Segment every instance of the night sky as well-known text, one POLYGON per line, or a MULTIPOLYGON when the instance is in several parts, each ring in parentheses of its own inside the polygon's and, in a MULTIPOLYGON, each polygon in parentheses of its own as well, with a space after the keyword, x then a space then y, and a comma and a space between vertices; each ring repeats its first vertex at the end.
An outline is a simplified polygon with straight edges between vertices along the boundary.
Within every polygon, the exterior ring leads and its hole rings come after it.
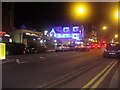
MULTIPOLYGON (((45 30, 43 29, 47 27, 59 26, 63 26, 70 25, 71 20, 69 10, 70 12, 70 8, 72 4, 73 3, 67 2, 35 2, 19 2, 15 3, 15 9, 14 13, 15 27, 19 28, 22 24, 23 25, 33 28, 37 29, 39 31, 45 30)), ((117 3, 103 2, 98 2, 96 3, 92 2, 88 4, 92 7, 90 8, 92 12, 92 13, 89 19, 84 21, 84 24, 88 26, 95 25, 99 28, 100 27, 103 25, 108 25, 110 30, 115 31, 116 25, 113 20, 114 19, 111 19, 109 15, 111 15, 112 12, 110 10, 114 9, 117 5, 117 3)), ((80 21, 79 24, 82 24, 80 21)))
POLYGON ((27 25, 34 28, 42 28, 48 26, 55 26, 69 24, 69 18, 68 20, 67 10, 64 8, 67 8, 66 3, 36 3, 30 2, 32 3, 15 3, 15 26, 21 26, 22 24, 27 25))

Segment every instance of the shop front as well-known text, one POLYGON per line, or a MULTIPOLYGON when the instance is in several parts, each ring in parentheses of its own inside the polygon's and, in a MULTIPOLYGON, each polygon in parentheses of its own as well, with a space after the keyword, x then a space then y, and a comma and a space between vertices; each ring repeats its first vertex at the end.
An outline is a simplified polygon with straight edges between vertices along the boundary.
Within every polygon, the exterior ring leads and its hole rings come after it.
POLYGON ((20 30, 14 30, 13 33, 13 42, 20 43, 22 43, 26 45, 26 46, 30 44, 31 43, 41 44, 40 43, 40 42, 42 39, 42 33, 40 32, 27 30, 23 29, 18 29, 20 30))

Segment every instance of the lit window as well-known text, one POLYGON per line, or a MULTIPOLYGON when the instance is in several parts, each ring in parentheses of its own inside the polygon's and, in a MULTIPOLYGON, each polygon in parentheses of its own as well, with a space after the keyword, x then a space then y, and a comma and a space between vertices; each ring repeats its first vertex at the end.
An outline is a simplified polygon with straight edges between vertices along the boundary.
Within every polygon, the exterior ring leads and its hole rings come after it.
POLYGON ((69 27, 63 27, 63 32, 69 32, 69 27))
POLYGON ((73 28, 73 32, 78 32, 79 30, 79 26, 74 26, 73 28))

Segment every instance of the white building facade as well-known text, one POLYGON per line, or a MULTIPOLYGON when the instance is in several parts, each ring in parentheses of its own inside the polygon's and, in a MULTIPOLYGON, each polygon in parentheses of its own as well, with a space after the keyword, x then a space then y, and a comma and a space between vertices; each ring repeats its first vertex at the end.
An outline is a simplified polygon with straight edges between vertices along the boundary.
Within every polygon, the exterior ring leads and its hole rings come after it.
POLYGON ((54 44, 61 44, 59 43, 63 44, 67 44, 65 45, 72 44, 81 44, 79 43, 84 41, 84 27, 82 26, 68 26, 64 27, 55 27, 51 28, 51 29, 48 33, 48 35, 49 41, 50 39, 52 43, 54 40, 54 44))

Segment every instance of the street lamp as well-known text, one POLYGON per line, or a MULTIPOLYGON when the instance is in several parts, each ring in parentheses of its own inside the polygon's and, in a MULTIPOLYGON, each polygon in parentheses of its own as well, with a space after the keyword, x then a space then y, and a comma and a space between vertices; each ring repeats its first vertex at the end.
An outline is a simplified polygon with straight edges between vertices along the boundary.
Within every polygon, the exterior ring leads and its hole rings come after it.
POLYGON ((107 29, 107 26, 103 26, 102 29, 105 30, 107 29))
POLYGON ((113 36, 116 38, 118 38, 118 35, 116 34, 113 36))
POLYGON ((78 8, 78 13, 84 13, 84 8, 82 7, 80 8, 78 8))
POLYGON ((78 22, 82 22, 86 20, 88 20, 88 19, 91 15, 91 8, 89 4, 87 3, 73 3, 72 5, 71 3, 71 8, 70 12, 72 17, 72 22, 74 19, 74 21, 78 23, 78 22))
POLYGON ((119 18, 120 18, 120 11, 117 11, 116 13, 116 17, 119 18))

